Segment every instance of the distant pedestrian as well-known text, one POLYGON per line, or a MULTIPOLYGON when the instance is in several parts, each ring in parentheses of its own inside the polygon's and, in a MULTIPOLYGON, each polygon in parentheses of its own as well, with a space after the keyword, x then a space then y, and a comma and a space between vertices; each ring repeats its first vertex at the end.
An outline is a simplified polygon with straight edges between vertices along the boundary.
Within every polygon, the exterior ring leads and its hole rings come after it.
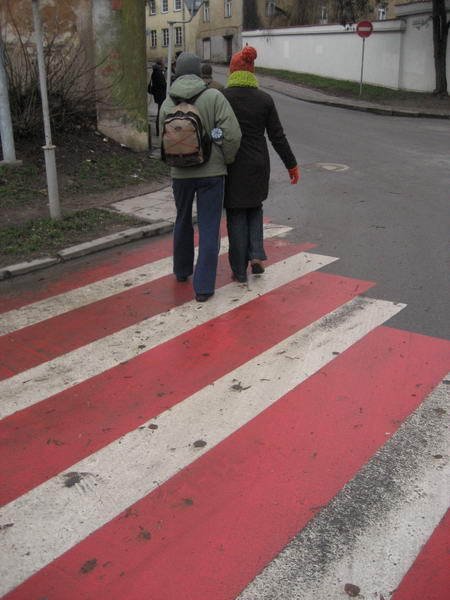
POLYGON ((209 159, 192 166, 171 166, 172 185, 177 212, 174 230, 174 273, 177 281, 184 282, 194 272, 193 286, 197 301, 204 302, 214 294, 218 258, 220 243, 220 223, 223 209, 224 181, 228 164, 234 160, 240 143, 241 134, 238 122, 230 105, 222 93, 214 89, 208 89, 201 77, 200 59, 195 54, 183 53, 177 58, 176 69, 176 78, 169 91, 169 95, 161 107, 160 122, 163 144, 170 131, 175 138, 178 134, 177 126, 170 130, 169 123, 165 124, 166 117, 181 119, 183 114, 182 110, 176 110, 178 104, 184 101, 194 105, 199 114, 203 131, 208 134, 219 134, 221 144, 212 143, 209 159), (192 221, 193 202, 196 197, 199 235, 199 252, 194 271, 194 231, 192 221))
POLYGON ((176 63, 178 58, 182 53, 182 51, 177 51, 175 54, 173 59, 171 63, 171 84, 173 83, 176 78, 176 63))
POLYGON ((201 69, 201 74, 202 78, 206 84, 209 88, 213 88, 222 91, 225 87, 224 85, 213 79, 213 75, 212 66, 208 63, 203 63, 201 69))
POLYGON ((162 58, 157 58, 152 68, 152 73, 148 87, 148 93, 153 96, 153 98, 158 107, 156 121, 156 136, 159 137, 159 122, 160 108, 165 99, 167 91, 164 67, 164 63, 162 58))
POLYGON ((258 89, 258 82, 254 74, 254 62, 258 52, 252 47, 247 46, 240 52, 233 55, 229 68, 230 73, 224 95, 229 101, 238 119, 242 133, 241 144, 234 163, 228 167, 225 201, 229 242, 229 259, 233 278, 241 283, 247 281, 247 269, 250 261, 252 273, 259 274, 264 272, 263 262, 266 258, 263 241, 263 213, 262 204, 268 195, 270 172, 270 162, 265 133, 288 170, 291 183, 296 184, 300 177, 299 167, 285 135, 272 96, 258 89))

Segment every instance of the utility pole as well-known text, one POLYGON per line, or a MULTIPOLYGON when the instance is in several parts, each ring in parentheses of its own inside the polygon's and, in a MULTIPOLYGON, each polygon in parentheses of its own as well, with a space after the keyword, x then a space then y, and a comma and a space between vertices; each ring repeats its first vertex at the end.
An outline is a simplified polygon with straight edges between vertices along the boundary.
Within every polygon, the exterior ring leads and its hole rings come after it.
POLYGON ((44 55, 42 26, 39 7, 39 0, 32 0, 32 5, 38 63, 40 87, 45 137, 45 146, 43 146, 45 160, 49 203, 50 215, 52 219, 61 219, 61 214, 58 187, 55 154, 55 147, 52 143, 51 127, 49 110, 46 74, 44 55))
POLYGON ((0 30, 0 134, 2 147, 3 159, 0 164, 16 165, 20 165, 21 161, 16 160, 12 121, 10 109, 8 87, 8 80, 5 66, 6 62, 5 58, 6 56, 2 38, 0 30))
POLYGON ((190 9, 191 16, 188 20, 172 21, 168 21, 168 32, 169 36, 168 43, 168 53, 167 78, 167 96, 169 96, 169 90, 171 82, 172 72, 173 41, 173 30, 175 24, 181 24, 184 26, 192 21, 192 20, 198 11, 204 3, 204 0, 196 7, 196 1, 192 2, 192 9, 190 9))

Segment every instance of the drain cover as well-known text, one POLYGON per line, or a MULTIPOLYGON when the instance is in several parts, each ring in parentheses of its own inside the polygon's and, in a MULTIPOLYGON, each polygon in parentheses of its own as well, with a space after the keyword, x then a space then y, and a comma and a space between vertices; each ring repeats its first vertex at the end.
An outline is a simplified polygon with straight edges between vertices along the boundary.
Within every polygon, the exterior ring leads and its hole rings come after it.
POLYGON ((341 172, 345 171, 349 169, 349 166, 343 164, 331 163, 315 163, 315 166, 319 168, 320 169, 333 172, 341 172))

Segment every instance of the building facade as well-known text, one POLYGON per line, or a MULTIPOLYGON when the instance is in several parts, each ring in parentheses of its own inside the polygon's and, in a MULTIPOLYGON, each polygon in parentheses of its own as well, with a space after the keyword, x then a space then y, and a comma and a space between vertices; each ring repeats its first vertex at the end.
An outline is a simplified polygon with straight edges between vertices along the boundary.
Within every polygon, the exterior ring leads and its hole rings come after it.
POLYGON ((228 63, 231 58, 232 54, 240 50, 242 46, 241 37, 243 25, 243 6, 244 0, 210 0, 203 3, 195 18, 196 22, 196 52, 205 61, 228 63))

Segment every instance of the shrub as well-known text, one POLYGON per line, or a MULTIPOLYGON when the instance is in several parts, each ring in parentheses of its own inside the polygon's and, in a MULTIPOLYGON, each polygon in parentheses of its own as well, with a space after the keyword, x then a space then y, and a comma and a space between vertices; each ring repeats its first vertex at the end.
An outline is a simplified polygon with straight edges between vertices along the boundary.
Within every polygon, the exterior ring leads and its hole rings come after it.
MULTIPOLYGON (((75 27, 70 27, 68 23, 55 19, 51 28, 45 31, 44 48, 50 116, 53 130, 69 129, 92 120, 95 116, 95 99, 94 67, 81 43, 75 27)), ((32 40, 32 27, 29 21, 17 23, 18 13, 8 7, 6 15, 7 19, 7 27, 3 30, 5 55, 5 65, 8 78, 11 113, 15 134, 19 136, 32 135, 42 132, 42 109, 39 88, 39 75, 35 43, 32 40)))

